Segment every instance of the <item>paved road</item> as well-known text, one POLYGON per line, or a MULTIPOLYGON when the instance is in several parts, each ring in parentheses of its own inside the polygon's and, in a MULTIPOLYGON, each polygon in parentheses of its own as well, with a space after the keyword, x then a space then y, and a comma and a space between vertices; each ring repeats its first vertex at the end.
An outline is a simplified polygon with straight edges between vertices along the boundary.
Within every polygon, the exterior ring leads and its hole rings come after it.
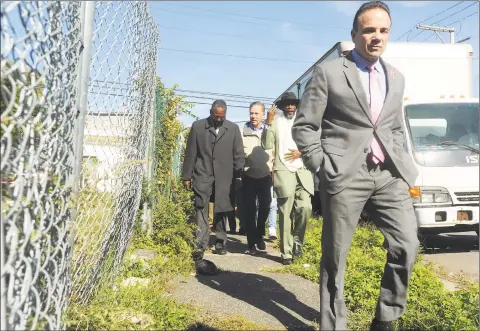
POLYGON ((447 272, 455 274, 460 272, 471 278, 479 280, 479 238, 474 231, 470 232, 452 233, 437 235, 427 235, 424 244, 425 249, 424 256, 424 260, 434 262, 443 266, 447 272))

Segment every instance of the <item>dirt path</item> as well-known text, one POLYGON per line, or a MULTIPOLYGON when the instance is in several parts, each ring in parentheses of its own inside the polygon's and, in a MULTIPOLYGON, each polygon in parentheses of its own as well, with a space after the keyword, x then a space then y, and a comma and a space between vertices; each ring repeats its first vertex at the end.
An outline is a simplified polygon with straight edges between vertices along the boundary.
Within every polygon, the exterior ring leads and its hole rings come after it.
POLYGON ((271 329, 314 329, 315 321, 318 317, 319 305, 319 289, 318 285, 295 275, 265 272, 264 270, 270 268, 281 268, 280 255, 271 243, 267 243, 267 252, 256 256, 243 254, 247 247, 245 236, 229 236, 229 242, 227 246, 228 254, 223 256, 212 254, 206 254, 205 258, 214 262, 221 270, 220 274, 210 277, 198 275, 193 275, 186 280, 177 280, 171 294, 177 301, 203 307, 207 312, 227 317, 231 315, 240 315, 253 322, 264 325, 268 325, 271 329))

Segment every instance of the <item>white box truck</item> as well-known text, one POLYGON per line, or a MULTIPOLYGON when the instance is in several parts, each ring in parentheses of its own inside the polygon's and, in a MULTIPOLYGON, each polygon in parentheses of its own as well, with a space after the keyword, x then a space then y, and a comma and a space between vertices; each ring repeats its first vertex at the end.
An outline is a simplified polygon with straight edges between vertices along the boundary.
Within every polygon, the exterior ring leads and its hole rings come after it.
MULTIPOLYGON (((419 172, 415 186, 410 188, 410 194, 413 200, 419 231, 433 233, 467 231, 476 230, 478 235, 479 214, 479 99, 472 99, 473 83, 473 53, 471 45, 464 44, 402 43, 391 42, 387 46, 383 59, 397 68, 405 77, 405 88, 403 108, 404 128, 406 144, 405 149, 412 158, 419 172)), ((337 43, 318 61, 287 89, 301 96, 315 66, 321 62, 345 55, 355 47, 351 41, 337 43)))

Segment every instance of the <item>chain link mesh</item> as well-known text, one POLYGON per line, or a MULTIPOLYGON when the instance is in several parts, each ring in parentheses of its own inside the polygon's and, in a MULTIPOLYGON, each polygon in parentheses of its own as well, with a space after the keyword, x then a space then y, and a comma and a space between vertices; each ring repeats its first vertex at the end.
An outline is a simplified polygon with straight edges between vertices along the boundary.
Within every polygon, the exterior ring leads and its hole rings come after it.
POLYGON ((61 313, 66 307, 70 285, 68 274, 70 255, 68 234, 71 223, 69 200, 72 180, 74 124, 77 111, 75 107, 80 28, 79 13, 80 6, 78 2, 23 2, 1 1, 1 134, 2 246, 1 288, 2 306, 2 328, 19 330, 30 329, 59 329, 61 325, 61 313))
POLYGON ((81 1, 1 1, 1 133, 1 157, 2 225, 1 265, 2 329, 59 329, 63 327, 61 316, 70 298, 85 303, 98 287, 113 280, 129 243, 138 214, 143 182, 146 176, 153 176, 154 148, 155 85, 158 37, 158 30, 145 1, 111 2, 97 2, 94 15, 92 52, 85 122, 76 127, 81 41, 81 1), (83 132, 83 159, 80 178, 73 178, 75 161, 75 132, 83 132), (71 194, 74 180, 80 182, 78 197, 71 194), (72 209, 76 209, 76 219, 72 222, 72 209))
POLYGON ((115 274, 127 248, 136 220, 140 202, 143 180, 148 171, 149 159, 149 144, 153 141, 152 128, 155 111, 155 86, 158 34, 157 26, 148 12, 146 2, 116 2, 97 2, 95 10, 93 40, 93 49, 88 90, 88 103, 84 133, 83 162, 81 173, 81 186, 78 203, 78 213, 75 223, 76 234, 74 248, 73 279, 74 283, 73 298, 85 302, 99 283, 109 282, 115 274))

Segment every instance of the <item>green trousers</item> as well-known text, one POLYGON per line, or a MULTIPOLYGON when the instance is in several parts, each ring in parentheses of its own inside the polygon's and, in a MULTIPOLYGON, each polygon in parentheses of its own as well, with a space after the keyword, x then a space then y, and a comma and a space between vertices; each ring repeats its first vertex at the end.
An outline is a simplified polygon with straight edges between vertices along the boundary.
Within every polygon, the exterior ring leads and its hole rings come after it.
POLYGON ((310 195, 303 187, 297 175, 296 189, 294 196, 283 198, 277 198, 277 203, 279 210, 280 243, 280 250, 282 259, 292 259, 292 251, 294 244, 303 245, 305 232, 308 219, 310 218, 312 212, 311 199, 310 195))

